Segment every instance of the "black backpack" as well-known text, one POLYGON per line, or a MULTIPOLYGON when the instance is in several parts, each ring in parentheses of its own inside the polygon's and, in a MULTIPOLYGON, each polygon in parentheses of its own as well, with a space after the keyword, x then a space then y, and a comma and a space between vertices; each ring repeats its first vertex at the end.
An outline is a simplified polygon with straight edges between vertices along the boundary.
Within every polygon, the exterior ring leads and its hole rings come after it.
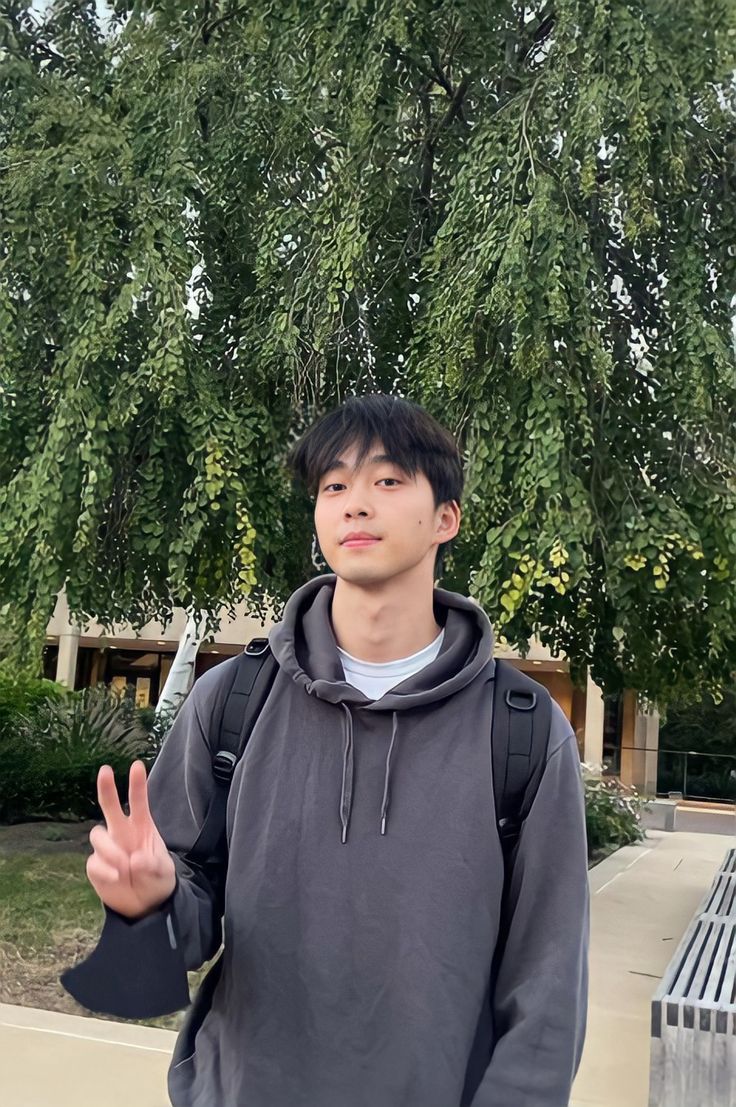
MULTIPOLYGON (((503 852, 506 884, 513 864, 513 853, 523 822, 531 807, 545 766, 551 718, 551 697, 546 688, 504 660, 494 659, 494 691, 491 740, 496 818, 503 852)), ((269 647, 268 638, 251 639, 233 667, 233 675, 221 694, 213 716, 218 720, 217 740, 212 749, 212 768, 216 789, 199 835, 184 859, 198 868, 223 854, 227 801, 232 775, 270 690, 278 666, 269 647)))

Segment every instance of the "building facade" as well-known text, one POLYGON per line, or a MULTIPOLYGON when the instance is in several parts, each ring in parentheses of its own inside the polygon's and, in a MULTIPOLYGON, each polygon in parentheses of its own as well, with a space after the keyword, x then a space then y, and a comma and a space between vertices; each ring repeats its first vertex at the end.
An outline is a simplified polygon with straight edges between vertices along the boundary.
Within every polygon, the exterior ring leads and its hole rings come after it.
MULTIPOLYGON (((584 689, 573 685, 565 659, 552 656, 538 641, 532 639, 527 657, 522 659, 517 652, 496 646, 495 657, 506 659, 546 687, 564 711, 576 735, 581 759, 647 795, 656 795, 659 719, 657 713, 646 714, 641 710, 637 694, 632 690, 607 698, 589 675, 584 689)), ((161 693, 187 621, 186 611, 175 607, 172 620, 165 626, 153 620, 137 630, 127 624, 118 624, 109 635, 94 621, 81 628, 70 621, 66 598, 62 590, 48 626, 44 654, 44 674, 74 690, 101 683, 121 690, 130 687, 138 706, 155 705, 161 693)), ((195 664, 195 680, 203 671, 240 652, 253 637, 266 637, 273 623, 270 619, 264 624, 246 613, 244 604, 237 606, 234 620, 224 611, 214 641, 200 645, 195 664)))

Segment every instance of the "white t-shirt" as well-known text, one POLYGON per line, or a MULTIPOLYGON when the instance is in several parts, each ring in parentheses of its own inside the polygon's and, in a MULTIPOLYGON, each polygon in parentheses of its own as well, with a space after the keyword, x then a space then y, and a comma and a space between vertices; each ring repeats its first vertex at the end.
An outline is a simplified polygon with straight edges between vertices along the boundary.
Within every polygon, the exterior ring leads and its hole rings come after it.
POLYGON ((378 699, 387 691, 434 660, 441 649, 444 633, 444 627, 434 641, 419 651, 406 657, 383 663, 373 663, 354 657, 339 647, 337 647, 347 682, 356 687, 371 699, 378 699))

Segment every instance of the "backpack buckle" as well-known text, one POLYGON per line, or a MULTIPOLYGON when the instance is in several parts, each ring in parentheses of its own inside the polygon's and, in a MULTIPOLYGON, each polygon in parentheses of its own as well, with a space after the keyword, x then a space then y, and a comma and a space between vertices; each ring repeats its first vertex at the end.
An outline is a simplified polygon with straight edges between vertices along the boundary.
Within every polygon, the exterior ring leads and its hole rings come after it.
POLYGON ((213 774, 218 783, 229 785, 231 781, 237 760, 237 756, 229 751, 220 750, 214 758, 212 764, 212 768, 213 774))
POLYGON ((268 638, 264 637, 255 637, 246 644, 243 652, 253 655, 261 655, 268 647, 268 638))
POLYGON ((537 697, 537 693, 508 689, 505 696, 506 702, 509 707, 518 710, 528 711, 533 710, 536 705, 537 697), (527 706, 517 703, 511 703, 510 695, 527 696, 531 697, 531 703, 527 706))
POLYGON ((498 819, 498 826, 499 836, 502 842, 513 838, 516 834, 521 824, 519 819, 512 816, 498 819))

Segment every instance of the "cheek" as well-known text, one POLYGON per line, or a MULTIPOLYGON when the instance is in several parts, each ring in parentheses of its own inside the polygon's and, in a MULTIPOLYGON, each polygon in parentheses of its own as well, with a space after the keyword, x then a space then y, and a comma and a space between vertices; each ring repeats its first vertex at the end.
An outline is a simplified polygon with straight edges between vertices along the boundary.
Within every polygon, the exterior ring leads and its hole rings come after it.
POLYGON ((425 519, 416 515, 411 515, 403 512, 398 521, 399 525, 397 535, 399 539, 409 544, 423 541, 425 535, 427 531, 427 527, 425 519))
POLYGON ((315 533, 326 543, 335 540, 337 535, 341 528, 342 522, 339 510, 335 511, 331 511, 329 505, 323 505, 320 509, 315 510, 313 518, 315 533))

